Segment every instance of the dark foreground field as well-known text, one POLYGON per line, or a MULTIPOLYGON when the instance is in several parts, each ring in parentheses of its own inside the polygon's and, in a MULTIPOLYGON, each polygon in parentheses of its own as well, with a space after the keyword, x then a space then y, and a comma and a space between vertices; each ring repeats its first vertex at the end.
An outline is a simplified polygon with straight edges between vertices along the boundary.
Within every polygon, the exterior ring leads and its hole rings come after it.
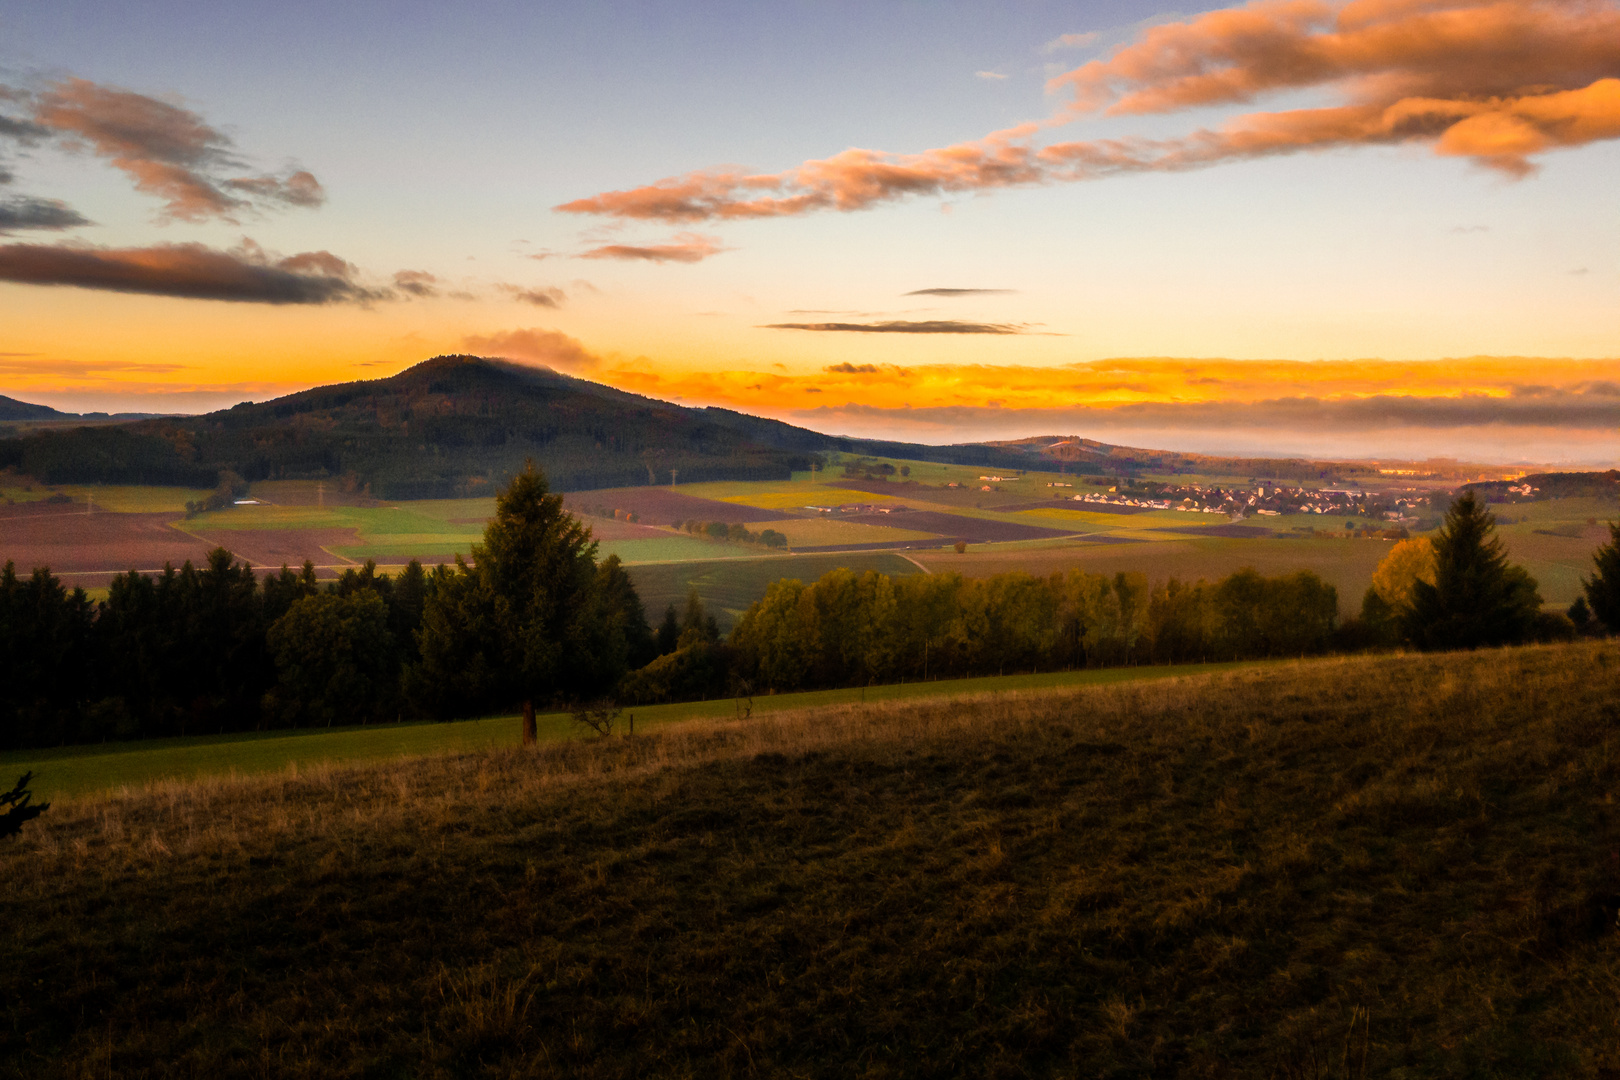
POLYGON ((0 851, 0 1073, 12 1076, 1280 1076, 1612 1076, 1620 1066, 1620 807, 1620 648, 1590 644, 1439 657, 1361 658, 1079 691, 804 712, 637 737, 171 789, 55 808, 0 851))

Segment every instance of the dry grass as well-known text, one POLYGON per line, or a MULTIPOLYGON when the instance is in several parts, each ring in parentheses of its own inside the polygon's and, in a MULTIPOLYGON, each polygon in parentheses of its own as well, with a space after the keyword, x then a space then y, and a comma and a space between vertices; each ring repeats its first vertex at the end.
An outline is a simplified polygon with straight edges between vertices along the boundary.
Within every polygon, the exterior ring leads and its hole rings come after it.
POLYGON ((731 1076, 1129 1076, 1594 1075, 1620 1067, 1620 978, 1614 924, 1620 905, 1620 825, 1612 798, 1620 770, 1620 649, 1604 643, 1448 656, 1364 658, 1119 686, 775 714, 745 722, 693 723, 656 734, 246 780, 213 780, 56 808, 1 851, 0 1074, 20 1076, 731 1076))

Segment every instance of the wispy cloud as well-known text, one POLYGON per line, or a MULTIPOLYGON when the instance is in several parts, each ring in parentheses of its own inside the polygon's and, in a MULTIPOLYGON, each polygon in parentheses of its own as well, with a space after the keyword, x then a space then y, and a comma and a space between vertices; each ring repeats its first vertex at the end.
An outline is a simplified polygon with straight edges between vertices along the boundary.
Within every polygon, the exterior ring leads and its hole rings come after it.
POLYGON ((309 252, 277 260, 250 242, 234 250, 218 250, 199 244, 167 244, 133 248, 115 248, 68 244, 46 245, 16 243, 0 245, 0 281, 194 299, 284 305, 313 305, 335 303, 365 303, 389 297, 386 291, 368 289, 352 281, 353 266, 327 252, 309 252))
POLYGON ((601 366, 601 358, 586 349, 578 340, 560 332, 538 328, 527 328, 482 335, 469 335, 463 339, 463 346, 474 354, 540 365, 564 372, 580 373, 592 371, 601 366))
POLYGON ((515 300, 535 306, 554 309, 561 307, 566 300, 566 295, 561 289, 553 287, 529 287, 504 283, 497 286, 515 300))
POLYGON ((1042 47, 1042 51, 1048 54, 1064 50, 1083 48, 1090 46, 1098 42, 1101 36, 1099 32, 1089 32, 1064 34, 1045 43, 1042 47))
POLYGON ((1013 294, 1016 290, 991 288, 925 288, 905 293, 904 296, 929 296, 947 298, 989 295, 1013 294))
POLYGON ((279 174, 253 173, 229 137, 192 111, 172 102, 78 78, 57 81, 36 94, 12 90, 10 97, 32 109, 29 118, 0 117, 0 136, 27 143, 54 140, 64 148, 89 150, 129 176, 137 189, 164 201, 163 217, 184 221, 233 220, 242 210, 318 206, 325 200, 325 191, 311 172, 295 169, 279 174))
POLYGON ((19 230, 59 231, 90 224, 88 220, 66 204, 58 200, 19 196, 0 201, 0 235, 6 235, 19 230))
POLYGON ((863 323, 831 322, 766 324, 761 328, 790 330, 837 332, 924 334, 969 334, 1012 335, 1026 332, 1024 326, 1017 324, 1001 324, 943 320, 912 321, 895 320, 886 322, 863 323))
POLYGON ((1620 7, 1611 0, 1356 0, 1340 6, 1319 0, 1259 0, 1142 30, 1135 42, 1053 79, 1048 88, 1069 98, 1056 115, 946 147, 905 154, 855 148, 774 174, 717 168, 564 203, 557 210, 630 219, 681 222, 787 216, 822 210, 856 211, 907 197, 1093 179, 1120 174, 1195 169, 1232 161, 1330 148, 1415 143, 1519 177, 1529 175, 1539 154, 1620 136, 1620 7), (1339 102, 1325 107, 1241 113, 1219 126, 1168 139, 1134 137, 1038 144, 1041 133, 1091 115, 1127 116, 1246 104, 1262 96, 1310 91, 1335 95, 1339 102))
POLYGON ((0 374, 36 378, 43 376, 58 376, 80 379, 97 376, 143 374, 166 374, 188 370, 188 365, 174 363, 125 361, 113 359, 89 360, 72 360, 26 355, 0 353, 0 374))
POLYGON ((1006 74, 994 71, 986 70, 981 70, 974 73, 976 77, 982 80, 993 81, 1006 81, 1010 76, 1006 74))
POLYGON ((436 276, 424 271, 402 270, 393 275, 394 288, 408 295, 420 298, 431 298, 439 295, 436 276))
POLYGON ((630 261, 646 261, 658 263, 694 263, 727 250, 716 237, 690 233, 679 233, 670 243, 645 245, 611 244, 598 247, 576 256, 585 259, 608 259, 630 261))

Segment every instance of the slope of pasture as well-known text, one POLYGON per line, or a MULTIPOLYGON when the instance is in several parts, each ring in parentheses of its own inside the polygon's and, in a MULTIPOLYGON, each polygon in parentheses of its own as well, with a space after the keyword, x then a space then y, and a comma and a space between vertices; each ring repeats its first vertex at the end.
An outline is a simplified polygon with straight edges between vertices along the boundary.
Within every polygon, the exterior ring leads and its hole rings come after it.
POLYGON ((1620 655, 1612 642, 1467 654, 1360 658, 1044 694, 811 710, 641 735, 165 789, 59 806, 0 848, 0 1076, 485 1076, 489 1077, 808 1076, 1606 1077, 1619 1068, 1619 817, 1613 804, 1620 655))
POLYGON ((1522 562, 1538 582, 1545 600, 1563 607, 1581 594, 1581 578, 1593 573, 1593 552, 1610 539, 1606 523, 1620 518, 1620 508, 1601 499, 1579 498, 1491 507, 1505 522, 1498 527, 1511 557, 1522 562))
POLYGON ((792 577, 809 583, 840 567, 860 572, 873 570, 896 577, 920 572, 916 564, 898 555, 882 551, 835 554, 786 555, 711 561, 631 566, 629 573, 646 610, 650 623, 658 625, 668 604, 683 612, 690 591, 695 589, 710 615, 714 615, 722 631, 727 633, 739 615, 764 595, 771 583, 792 577))
MULTIPOLYGON (((180 737, 0 752, 0 776, 34 773, 29 785, 36 803, 101 796, 124 789, 138 790, 149 785, 209 778, 232 778, 285 770, 294 775, 337 765, 508 747, 520 743, 521 717, 511 715, 442 722, 413 722, 180 737)), ((1056 671, 786 693, 747 699, 721 699, 634 707, 618 720, 626 732, 632 720, 638 734, 693 720, 721 720, 823 706, 1012 693, 1179 677, 1275 662, 1249 662, 1056 671)), ((539 714, 536 735, 544 742, 593 737, 566 712, 539 714)))

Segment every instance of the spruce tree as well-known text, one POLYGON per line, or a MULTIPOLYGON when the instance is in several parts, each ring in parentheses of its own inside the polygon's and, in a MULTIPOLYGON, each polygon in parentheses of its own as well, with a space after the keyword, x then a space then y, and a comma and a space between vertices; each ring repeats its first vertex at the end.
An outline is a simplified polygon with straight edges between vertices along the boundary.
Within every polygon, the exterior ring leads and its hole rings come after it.
POLYGON ((1541 603, 1536 581, 1520 566, 1508 562, 1499 538, 1495 536, 1495 518, 1470 490, 1454 501, 1437 536, 1432 541, 1435 551, 1435 582, 1416 580, 1404 621, 1406 636, 1414 645, 1427 650, 1475 648, 1522 642, 1531 636, 1541 603))
POLYGON ((616 564, 605 576, 598 573, 591 531, 563 509, 562 496, 550 492, 544 474, 530 463, 497 498, 496 511, 469 565, 459 559, 455 570, 435 575, 418 636, 421 658, 409 677, 409 692, 426 710, 443 716, 522 704, 524 743, 535 741, 535 701, 568 701, 605 692, 623 673, 625 660, 646 630, 639 600, 616 564), (634 617, 643 620, 639 633, 619 623, 634 617))
POLYGON ((1592 613, 1612 632, 1620 633, 1620 522, 1610 522, 1609 527, 1611 537, 1610 542, 1599 547, 1594 554, 1595 573, 1589 578, 1582 578, 1585 596, 1592 613))
POLYGON ((666 609, 663 620, 656 634, 657 652, 659 656, 666 655, 676 650, 680 633, 680 626, 674 603, 670 603, 666 609))

